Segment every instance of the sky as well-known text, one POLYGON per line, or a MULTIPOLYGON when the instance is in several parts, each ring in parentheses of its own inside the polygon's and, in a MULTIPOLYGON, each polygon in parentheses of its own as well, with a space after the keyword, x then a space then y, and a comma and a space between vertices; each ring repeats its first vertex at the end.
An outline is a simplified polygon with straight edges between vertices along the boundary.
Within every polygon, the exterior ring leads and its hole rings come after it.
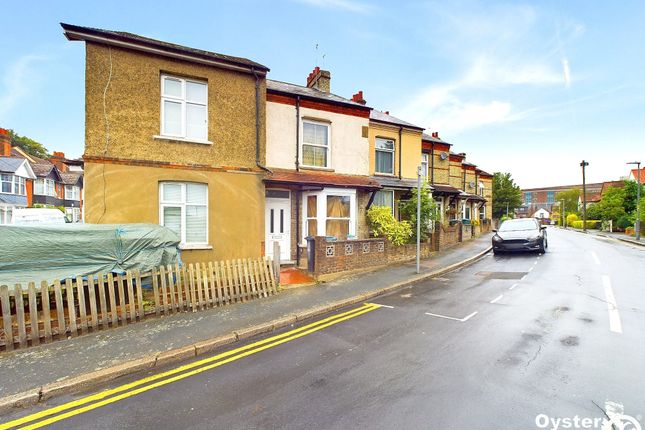
POLYGON ((4 0, 0 53, 0 125, 41 142, 51 151, 64 151, 68 157, 82 156, 84 137, 84 44, 66 41, 58 22, 130 32, 191 47, 252 59, 271 68, 268 78, 301 84, 315 65, 332 71, 331 92, 347 97, 362 89, 368 105, 418 125, 452 143, 454 152, 466 152, 468 161, 489 172, 509 172, 522 188, 582 183, 580 161, 588 160, 587 182, 613 181, 629 174, 628 161, 645 161, 645 1, 602 2, 585 0, 520 2, 476 1, 420 1, 372 2, 361 0, 186 1, 46 1, 12 2, 4 0))

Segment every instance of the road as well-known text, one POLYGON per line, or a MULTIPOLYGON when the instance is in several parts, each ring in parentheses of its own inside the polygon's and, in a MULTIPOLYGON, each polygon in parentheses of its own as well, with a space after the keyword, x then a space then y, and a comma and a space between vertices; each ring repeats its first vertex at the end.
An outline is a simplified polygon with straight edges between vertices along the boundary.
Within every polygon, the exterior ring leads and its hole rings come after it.
POLYGON ((374 300, 377 305, 355 306, 253 341, 230 352, 224 349, 177 370, 177 366, 131 376, 87 393, 59 398, 2 417, 1 422, 24 418, 20 425, 61 429, 91 428, 96 429, 258 428, 303 429, 313 428, 428 429, 523 429, 552 428, 584 417, 594 421, 577 421, 600 426, 603 417, 624 413, 645 421, 645 249, 578 233, 549 228, 549 248, 546 254, 488 255, 471 266, 374 300))

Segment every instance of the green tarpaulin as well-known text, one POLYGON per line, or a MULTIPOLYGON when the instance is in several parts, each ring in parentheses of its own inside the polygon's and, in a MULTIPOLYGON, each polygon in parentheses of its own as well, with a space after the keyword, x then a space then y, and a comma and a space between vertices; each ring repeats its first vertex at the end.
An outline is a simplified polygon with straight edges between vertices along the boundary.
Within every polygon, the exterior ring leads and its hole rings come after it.
POLYGON ((120 273, 134 269, 146 272, 157 266, 179 263, 179 237, 167 228, 152 224, 101 225, 97 224, 64 224, 60 225, 26 226, 0 226, 0 285, 26 284, 32 281, 38 286, 42 280, 51 282, 57 279, 109 272, 120 273))

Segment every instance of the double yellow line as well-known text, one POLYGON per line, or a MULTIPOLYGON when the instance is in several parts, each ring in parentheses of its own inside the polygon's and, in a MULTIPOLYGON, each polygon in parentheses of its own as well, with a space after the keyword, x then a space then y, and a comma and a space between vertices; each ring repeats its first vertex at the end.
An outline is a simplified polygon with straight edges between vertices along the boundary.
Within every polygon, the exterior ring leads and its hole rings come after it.
POLYGON ((142 393, 229 363, 310 334, 328 327, 377 309, 380 305, 367 303, 362 306, 321 320, 275 336, 229 351, 158 374, 154 375, 95 394, 10 421, 0 425, 0 430, 16 428, 27 429, 36 429, 142 393))

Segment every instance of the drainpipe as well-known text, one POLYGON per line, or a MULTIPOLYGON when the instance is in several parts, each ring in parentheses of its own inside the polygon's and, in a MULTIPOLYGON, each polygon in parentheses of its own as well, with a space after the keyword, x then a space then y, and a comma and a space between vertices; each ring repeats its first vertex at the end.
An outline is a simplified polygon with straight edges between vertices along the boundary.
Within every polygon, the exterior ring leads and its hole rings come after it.
POLYGON ((431 143, 431 184, 434 185, 434 143, 431 143))
POLYGON ((261 169, 269 173, 274 173, 265 166, 261 164, 260 151, 260 79, 255 69, 252 68, 253 75, 255 76, 255 129, 256 151, 256 165, 261 169))
POLYGON ((399 175, 399 179, 402 179, 402 126, 400 126, 399 129, 399 175))
POLYGON ((295 165, 296 171, 299 171, 299 135, 300 113, 300 96, 297 96, 296 101, 296 146, 295 165))

